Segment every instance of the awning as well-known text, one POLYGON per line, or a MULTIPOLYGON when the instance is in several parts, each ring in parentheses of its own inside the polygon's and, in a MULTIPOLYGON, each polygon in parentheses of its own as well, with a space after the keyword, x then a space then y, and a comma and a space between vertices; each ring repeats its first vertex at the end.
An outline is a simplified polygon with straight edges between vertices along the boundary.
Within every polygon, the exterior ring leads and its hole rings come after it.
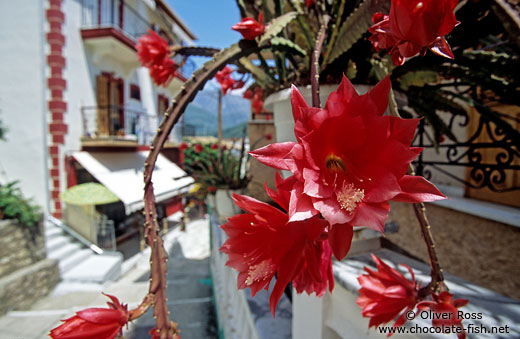
MULTIPOLYGON (((77 152, 73 153, 73 157, 95 178, 117 196, 124 204, 126 213, 129 214, 144 207, 143 199, 144 187, 143 177, 144 163, 149 151, 142 152, 123 152, 117 153, 109 152, 77 152)), ((175 196, 188 192, 194 182, 193 178, 188 176, 182 169, 162 155, 159 155, 155 167, 152 178, 156 202, 160 202, 175 196)))

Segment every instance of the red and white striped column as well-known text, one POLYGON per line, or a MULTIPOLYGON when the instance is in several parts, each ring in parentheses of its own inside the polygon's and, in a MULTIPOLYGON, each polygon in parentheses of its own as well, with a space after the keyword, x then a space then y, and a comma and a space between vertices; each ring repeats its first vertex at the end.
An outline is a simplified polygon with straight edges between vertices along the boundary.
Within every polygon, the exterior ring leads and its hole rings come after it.
POLYGON ((60 146, 65 143, 65 139, 68 129, 64 116, 67 111, 67 103, 64 101, 63 94, 67 87, 67 83, 63 76, 63 72, 66 62, 63 52, 63 47, 65 43, 65 37, 62 33, 62 26, 64 23, 65 15, 61 8, 63 0, 49 0, 49 7, 46 11, 46 18, 48 24, 46 38, 48 46, 47 63, 50 73, 47 79, 47 84, 49 96, 48 101, 49 118, 48 129, 50 135, 48 151, 50 162, 49 171, 49 175, 51 182, 50 194, 52 202, 52 215, 57 218, 62 218, 62 208, 59 196, 60 192, 60 146))

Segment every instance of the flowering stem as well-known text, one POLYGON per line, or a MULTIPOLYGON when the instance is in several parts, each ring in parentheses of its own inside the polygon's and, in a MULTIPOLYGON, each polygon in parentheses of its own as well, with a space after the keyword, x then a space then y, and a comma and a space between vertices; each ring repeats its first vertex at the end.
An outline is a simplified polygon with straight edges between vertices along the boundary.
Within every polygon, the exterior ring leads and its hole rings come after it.
POLYGON ((319 72, 320 68, 319 63, 319 59, 322 49, 325 38, 327 25, 330 18, 328 15, 323 15, 323 22, 320 27, 317 38, 314 50, 312 54, 311 61, 311 81, 312 103, 313 107, 321 108, 319 93, 319 72))
MULTIPOLYGON (((160 229, 157 218, 154 192, 152 180, 153 170, 159 154, 173 127, 178 122, 186 107, 193 99, 199 90, 203 88, 206 82, 229 63, 240 58, 258 52, 262 49, 253 41, 240 40, 241 42, 221 51, 215 55, 213 59, 207 62, 192 75, 191 79, 187 81, 166 111, 152 143, 150 147, 150 151, 144 165, 144 191, 145 239, 151 248, 150 267, 150 279, 149 292, 143 301, 142 306, 150 302, 154 307, 154 317, 156 321, 156 329, 162 339, 171 339, 178 338, 177 328, 174 322, 170 321, 166 300, 166 268, 167 254, 164 248, 162 239, 159 235, 160 229), (149 301, 150 295, 155 296, 149 301)), ((133 315, 134 319, 142 314, 136 311, 133 315)))
MULTIPOLYGON (((444 280, 442 269, 439 264, 438 258, 435 250, 435 246, 432 234, 431 233, 431 228, 426 213, 426 209, 424 203, 413 204, 413 208, 417 219, 420 225, 423 236, 427 249, 430 261, 432 282, 426 286, 420 294, 430 294, 427 292, 437 291, 444 280)), ((400 117, 393 90, 390 90, 389 107, 390 115, 401 118, 400 117)), ((409 172, 411 175, 415 175, 415 171, 411 163, 409 167, 409 172)))

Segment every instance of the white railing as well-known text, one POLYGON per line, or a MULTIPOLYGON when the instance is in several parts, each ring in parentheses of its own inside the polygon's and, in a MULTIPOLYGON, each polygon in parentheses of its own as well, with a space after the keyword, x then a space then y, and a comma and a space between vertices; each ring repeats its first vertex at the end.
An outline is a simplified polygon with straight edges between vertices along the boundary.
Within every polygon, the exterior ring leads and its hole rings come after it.
POLYGON ((211 257, 210 266, 214 284, 217 313, 217 319, 219 328, 223 333, 225 339, 259 339, 259 335, 250 309, 245 294, 244 290, 237 290, 237 272, 226 266, 227 256, 219 251, 226 237, 223 231, 219 228, 215 211, 210 217, 211 237, 211 257))

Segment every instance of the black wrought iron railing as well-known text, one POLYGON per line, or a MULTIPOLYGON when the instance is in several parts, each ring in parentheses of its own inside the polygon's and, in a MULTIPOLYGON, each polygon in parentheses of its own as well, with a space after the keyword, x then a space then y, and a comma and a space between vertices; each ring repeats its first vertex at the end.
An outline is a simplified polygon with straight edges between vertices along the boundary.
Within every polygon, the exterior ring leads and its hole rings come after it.
POLYGON ((477 189, 486 188, 494 192, 511 192, 520 190, 520 133, 517 126, 520 126, 520 119, 518 115, 514 116, 498 113, 491 110, 486 115, 476 110, 472 110, 465 115, 448 113, 447 125, 454 134, 458 136, 456 141, 440 135, 436 137, 426 120, 421 119, 413 144, 414 146, 426 148, 414 162, 416 173, 436 182, 442 177, 462 184, 469 188, 477 189))
POLYGON ((124 106, 109 105, 105 106, 98 106, 82 107, 81 111, 83 123, 83 137, 90 138, 117 137, 122 139, 135 140, 140 144, 149 144, 154 135, 158 125, 158 118, 145 112, 134 110, 124 106))

